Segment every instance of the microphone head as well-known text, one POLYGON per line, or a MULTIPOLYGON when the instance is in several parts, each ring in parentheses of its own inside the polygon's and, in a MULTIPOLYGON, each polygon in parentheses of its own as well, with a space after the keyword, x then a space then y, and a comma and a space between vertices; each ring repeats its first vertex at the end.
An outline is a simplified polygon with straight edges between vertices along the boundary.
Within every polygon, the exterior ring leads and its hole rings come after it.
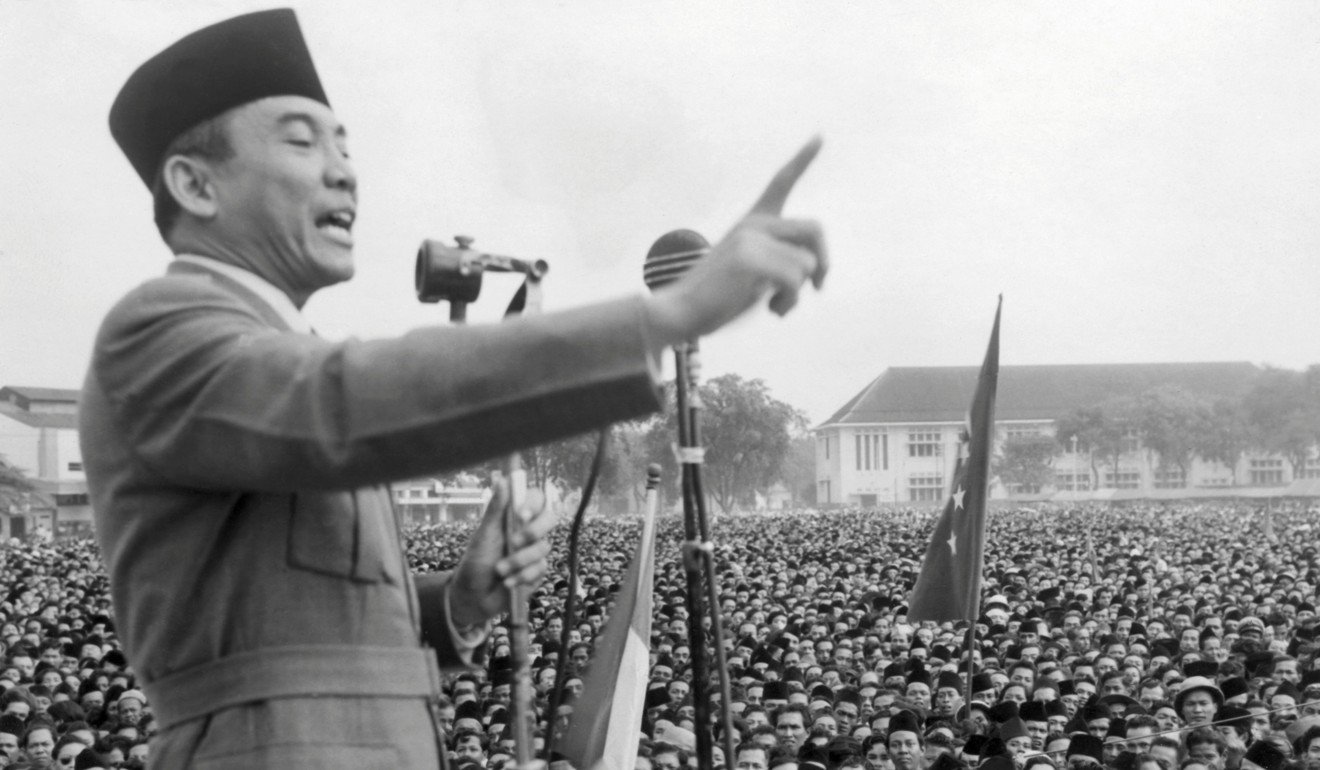
POLYGON ((689 229, 678 229, 665 234, 656 240, 648 252, 643 269, 644 282, 649 289, 653 290, 673 282, 686 272, 696 260, 705 255, 709 250, 710 244, 701 234, 689 229))

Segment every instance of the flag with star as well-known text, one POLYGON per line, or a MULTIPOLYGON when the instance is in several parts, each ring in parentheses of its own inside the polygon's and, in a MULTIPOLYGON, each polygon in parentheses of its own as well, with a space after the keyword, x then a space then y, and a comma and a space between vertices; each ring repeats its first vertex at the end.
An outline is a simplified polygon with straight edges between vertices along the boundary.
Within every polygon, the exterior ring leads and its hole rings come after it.
POLYGON ((964 428, 948 498, 938 521, 910 599, 908 617, 910 621, 975 620, 979 613, 979 596, 984 554, 985 511, 988 492, 989 462, 993 449, 994 411, 999 363, 999 336, 1001 296, 984 360, 979 374, 967 424, 964 428))

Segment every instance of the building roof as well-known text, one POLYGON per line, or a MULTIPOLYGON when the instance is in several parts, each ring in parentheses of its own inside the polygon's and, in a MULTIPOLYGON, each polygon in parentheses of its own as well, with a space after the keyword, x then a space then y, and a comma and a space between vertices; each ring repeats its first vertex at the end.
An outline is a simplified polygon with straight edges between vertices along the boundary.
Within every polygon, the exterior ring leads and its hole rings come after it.
POLYGON ((0 409, 0 416, 7 417, 33 428, 48 428, 77 430, 79 426, 78 415, 65 413, 30 412, 14 409, 0 409))
POLYGON ((74 389, 22 386, 6 386, 0 389, 0 401, 15 400, 22 408, 27 408, 30 402, 52 402, 77 403, 80 397, 80 390, 74 389))
POLYGON ((1320 478, 1311 478, 1307 479, 1297 479, 1292 482, 1283 493, 1284 496, 1293 497, 1320 497, 1320 478))
POLYGON ((32 479, 34 486, 41 492, 48 494, 88 494, 88 486, 85 480, 58 480, 32 479))
MULTIPOLYGON (((1101 364, 1008 366, 1000 367, 995 412, 997 421, 1012 420, 1056 419, 1079 408, 1091 407, 1116 396, 1134 396, 1157 385, 1173 385, 1210 398, 1239 398, 1249 390, 1261 370, 1249 362, 1101 364)), ((819 427, 849 424, 956 422, 966 418, 980 367, 891 367, 849 400, 819 427)))

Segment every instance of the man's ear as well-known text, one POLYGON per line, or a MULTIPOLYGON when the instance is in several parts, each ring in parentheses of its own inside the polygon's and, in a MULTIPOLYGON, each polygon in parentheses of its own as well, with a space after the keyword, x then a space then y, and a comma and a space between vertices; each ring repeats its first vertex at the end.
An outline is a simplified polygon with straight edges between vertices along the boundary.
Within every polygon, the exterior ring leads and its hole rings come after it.
POLYGON ((166 159, 162 167, 162 181, 181 209, 199 218, 210 219, 217 213, 217 198, 210 166, 203 160, 185 155, 173 155, 166 159))

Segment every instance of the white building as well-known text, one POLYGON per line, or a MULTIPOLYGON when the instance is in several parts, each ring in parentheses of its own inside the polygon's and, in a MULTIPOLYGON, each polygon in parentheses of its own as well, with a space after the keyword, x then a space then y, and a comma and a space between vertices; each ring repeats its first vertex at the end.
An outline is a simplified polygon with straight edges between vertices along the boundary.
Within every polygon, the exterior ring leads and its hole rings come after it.
POLYGON ((460 474, 454 482, 448 485, 436 478, 423 478, 390 484, 394 501, 406 526, 420 526, 463 521, 475 521, 479 518, 492 494, 490 489, 480 486, 475 476, 460 474))
POLYGON ((39 493, 21 510, 6 511, 0 518, 0 536, 20 536, 34 532, 45 532, 58 535, 90 533, 91 515, 78 435, 77 403, 80 394, 78 390, 53 388, 7 386, 0 389, 0 454, 34 481, 39 493))
MULTIPOLYGON (((965 423, 980 367, 895 367, 887 370, 816 428, 817 501, 822 504, 875 505, 885 503, 937 502, 943 499, 956 459, 959 433, 965 423)), ((1174 385, 1209 398, 1239 398, 1249 390, 1261 370, 1248 362, 1222 363, 1001 366, 996 401, 996 443, 1018 436, 1055 434, 1055 420, 1078 409, 1092 407, 1117 396, 1135 396, 1158 385, 1174 385)), ((1294 482, 1291 464, 1280 457, 1246 454, 1235 469, 1194 459, 1184 478, 1176 471, 1163 470, 1135 437, 1114 468, 1067 447, 1053 460, 1054 484, 1040 489, 1007 489, 1001 484, 992 484, 991 497, 1079 497, 1105 499, 1213 494, 1225 487, 1245 486, 1275 488, 1294 482)), ((1306 466, 1301 477, 1320 476, 1319 457, 1306 466)))

